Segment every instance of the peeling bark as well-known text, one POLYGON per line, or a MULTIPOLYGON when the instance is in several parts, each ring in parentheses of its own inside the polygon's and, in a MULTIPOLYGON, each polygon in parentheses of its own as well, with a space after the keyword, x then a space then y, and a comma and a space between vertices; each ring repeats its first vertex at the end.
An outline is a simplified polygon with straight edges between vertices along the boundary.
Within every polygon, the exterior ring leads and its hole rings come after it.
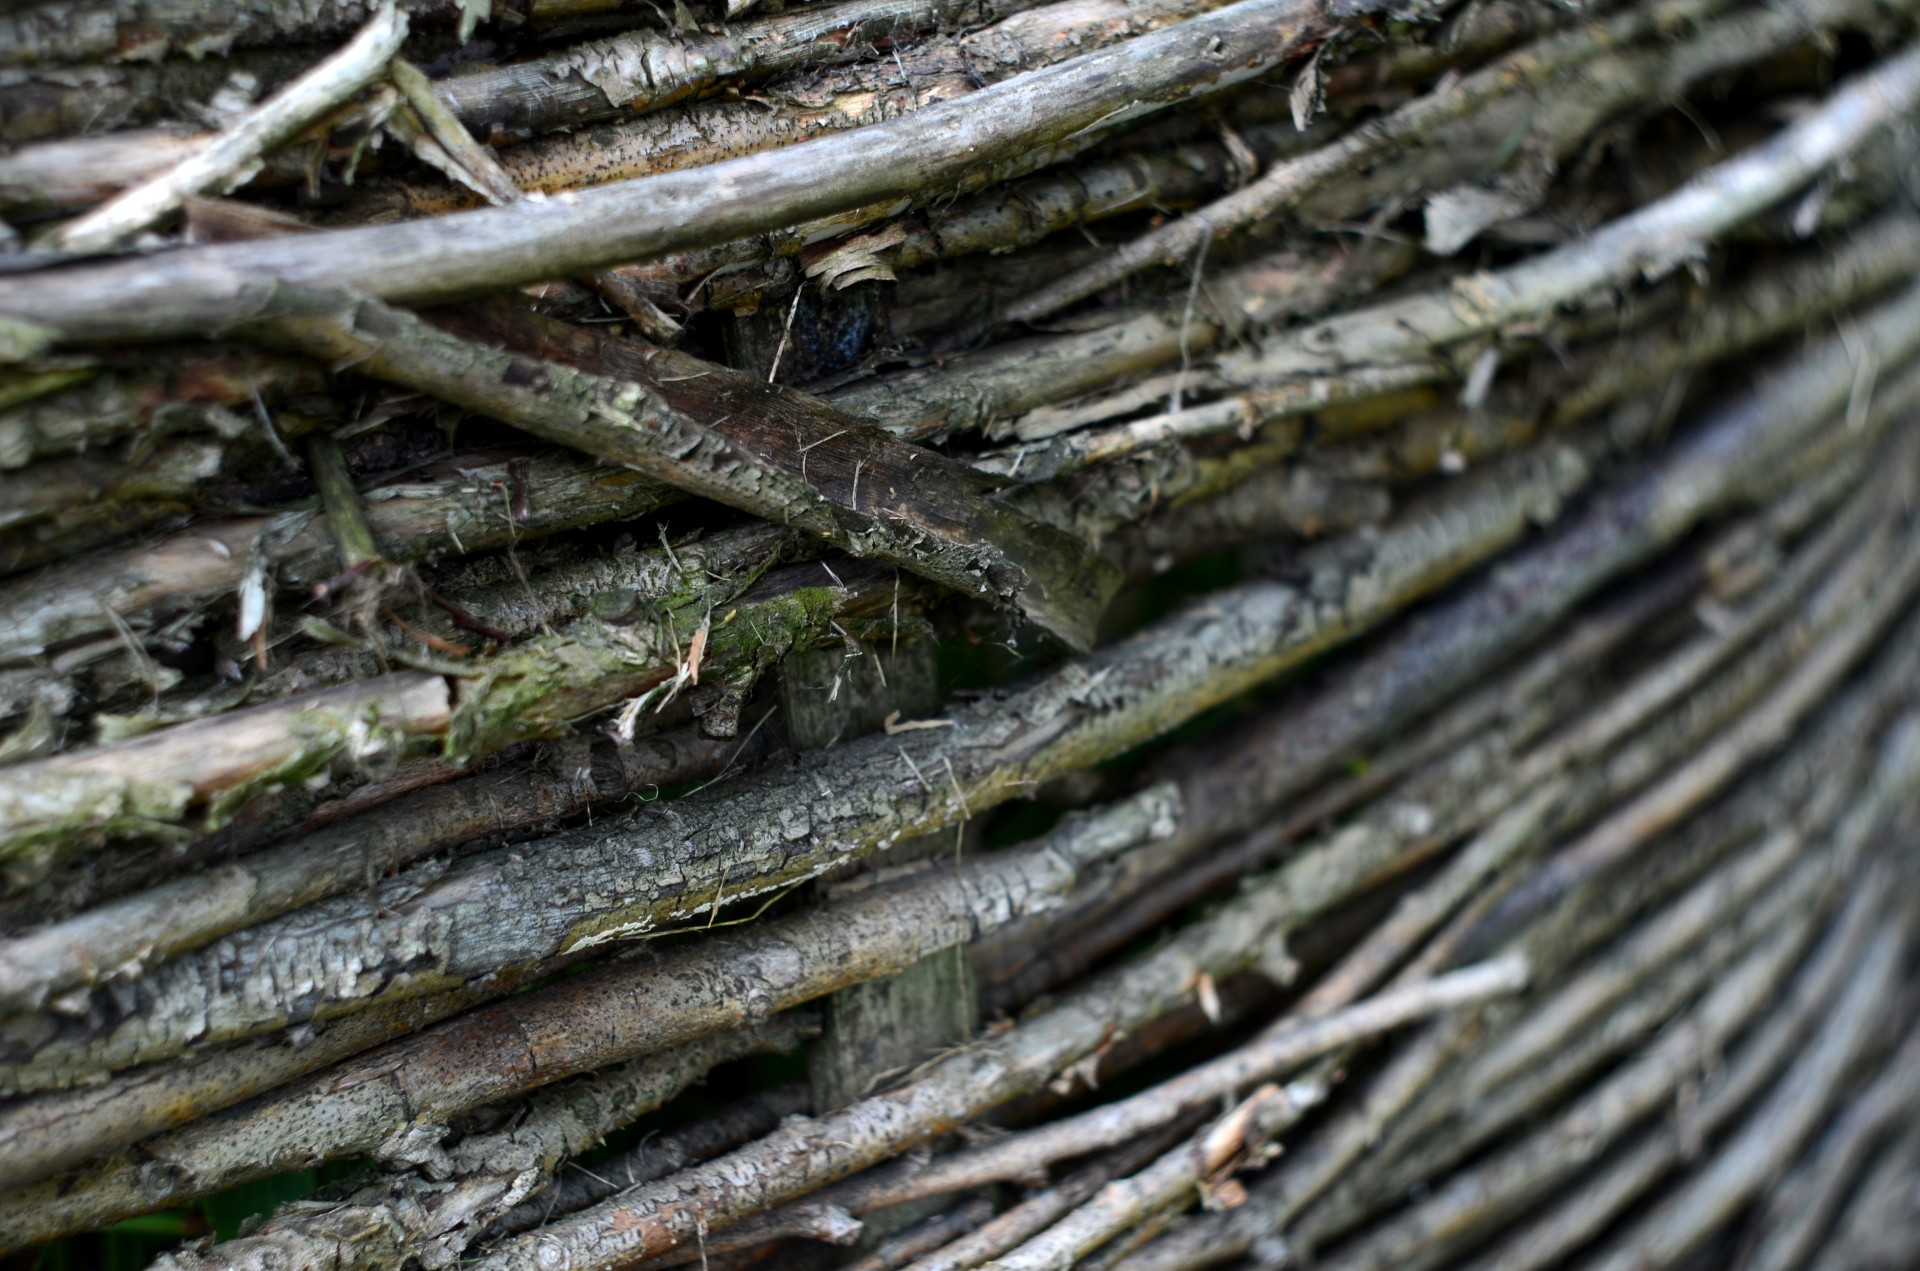
POLYGON ((940 456, 910 446, 808 398, 757 383, 739 372, 493 308, 481 328, 508 338, 512 352, 459 339, 378 302, 317 295, 286 303, 277 317, 253 319, 256 329, 330 361, 353 360, 360 369, 451 400, 683 489, 818 535, 853 554, 888 560, 943 584, 1013 605, 1074 647, 1085 647, 1119 579, 1110 565, 1075 542, 988 501, 970 473, 940 456), (858 488, 863 471, 869 482, 864 510, 858 488))
POLYGON ((68 1176, 25 1189, 0 1206, 0 1239, 15 1247, 211 1192, 304 1163, 372 1152, 387 1161, 439 1166, 446 1120, 458 1113, 578 1073, 759 1020, 845 985, 898 972, 927 955, 1048 903, 1071 886, 1079 866, 1165 833, 1178 808, 1166 790, 1150 790, 1123 806, 1091 818, 1077 818, 1026 851, 983 861, 950 878, 945 869, 824 911, 751 927, 743 934, 700 940, 661 958, 630 953, 588 973, 553 982, 538 996, 497 1003, 369 1052, 269 1097, 140 1144, 136 1153, 107 1157, 68 1176), (165 1179, 138 1164, 148 1158, 168 1162, 165 1179))

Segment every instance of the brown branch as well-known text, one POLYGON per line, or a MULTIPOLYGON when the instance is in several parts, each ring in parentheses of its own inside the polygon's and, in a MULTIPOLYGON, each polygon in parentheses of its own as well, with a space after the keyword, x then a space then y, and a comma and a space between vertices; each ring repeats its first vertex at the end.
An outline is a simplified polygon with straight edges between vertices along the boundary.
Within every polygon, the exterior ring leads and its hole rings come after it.
MULTIPOLYGON (((14 1247, 215 1191, 307 1161, 370 1153, 398 1162, 436 1162, 445 1120, 458 1113, 578 1073, 745 1024, 842 987, 899 972, 927 955, 1019 915, 1070 888, 1079 865, 1121 851, 1164 831, 1175 810, 1164 791, 1150 791, 1105 815, 1073 819, 1028 850, 985 859, 954 874, 943 868, 890 888, 866 892, 835 906, 688 944, 667 957, 629 956, 551 984, 541 994, 499 1002, 395 1042, 256 1102, 203 1120, 62 1178, 21 1189, 0 1204, 0 1241, 14 1247), (157 1157, 170 1161, 169 1181, 160 1192, 137 1162, 157 1157)), ((601 941, 644 934, 630 928, 602 934, 601 941)))
POLYGON ((759 79, 803 68, 818 68, 869 57, 876 48, 905 48, 918 37, 963 19, 982 24, 1031 6, 1037 0, 911 0, 882 4, 871 0, 845 0, 836 4, 814 4, 709 33, 630 32, 533 59, 444 79, 435 88, 450 110, 467 125, 510 135, 545 132, 659 109, 729 83, 759 79))
MULTIPOLYGON (((281 588, 307 590, 340 574, 343 565, 324 521, 306 506, 293 505, 270 515, 203 522, 153 543, 62 563, 29 580, 13 581, 0 590, 0 647, 11 661, 114 632, 108 609, 137 629, 147 624, 149 612, 193 607, 240 589, 256 556, 281 588)), ((635 517, 671 501, 674 493, 648 480, 575 456, 552 453, 504 459, 491 455, 458 457, 390 490, 366 490, 368 525, 390 559, 408 563, 446 550, 475 551, 597 522, 635 517), (502 493, 517 478, 529 491, 523 507, 512 508, 502 493)))
MULTIPOLYGON (((547 841, 535 871, 487 856, 421 891, 406 873, 392 885, 410 890, 410 915, 437 915, 426 929, 418 917, 344 909, 335 921, 304 922, 300 939, 267 941, 245 956, 229 950, 218 969, 196 957, 142 983, 155 1015, 137 1014, 112 1031, 118 1039, 73 1037, 44 1052, 49 1075, 175 1053, 184 1042, 170 1016, 195 1019, 194 1031, 231 1037, 392 992, 416 992, 597 943, 607 933, 694 916, 722 892, 738 898, 777 889, 853 857, 969 817, 1025 791, 1031 782, 1124 749, 1362 629, 1547 519, 1591 471, 1575 451, 1557 446, 1460 484, 1381 533, 1363 560, 1333 548, 1310 558, 1311 582, 1249 584, 1226 594, 1239 617, 1223 626, 1212 608, 1188 611, 1111 649, 914 738, 874 737, 846 743, 795 772, 737 782, 725 794, 677 801, 675 824, 645 814, 610 833, 605 824, 547 841), (813 793, 822 788, 890 791, 878 805, 824 803, 813 793), (682 843, 712 834, 718 851, 685 862, 682 843), (312 985, 297 1004, 268 988, 267 983, 312 985), (324 967, 359 966, 351 991, 324 967), (653 863, 635 876, 631 863, 642 850, 653 863), (583 891, 576 882, 590 872, 605 882, 583 891), (951 766, 950 779, 929 782, 924 774, 951 766), (407 971, 391 983, 373 967, 407 971), (292 970, 314 957, 315 975, 292 970)), ((525 697, 565 719, 579 708, 546 677, 508 675, 514 652, 462 695, 454 742, 521 718, 525 697)), ((610 669, 630 664, 617 644, 605 644, 606 663, 573 654, 566 664, 586 693, 606 694, 610 669)), ((736 623, 713 629, 755 643, 736 623)))
POLYGON ((110 250, 177 211, 188 197, 226 193, 247 176, 263 156, 286 143, 382 75, 407 34, 407 18, 387 0, 349 44, 280 90, 165 173, 125 191, 81 217, 54 228, 39 245, 54 252, 95 253, 110 250))
POLYGON ((504 1129, 473 1133, 440 1148, 429 1170, 343 1184, 344 1198, 317 1213, 311 1200, 269 1218, 257 1232, 206 1249, 165 1255, 155 1265, 168 1271, 208 1271, 254 1267, 264 1261, 285 1265, 328 1265, 342 1270, 387 1267, 412 1258, 436 1270, 451 1265, 490 1221, 548 1184, 561 1164, 683 1093, 716 1066, 753 1054, 790 1052, 819 1031, 816 1017, 784 1015, 710 1035, 667 1051, 611 1066, 537 1094, 512 1108, 504 1129))
MULTIPOLYGON (((1891 1005, 1887 966, 1901 939, 1898 930, 1857 931, 1863 924, 1851 913, 1802 970, 1786 996, 1727 1066, 1723 1076, 1704 1091, 1682 1124, 1652 1129, 1588 1183, 1581 1201, 1526 1224, 1489 1252, 1488 1265, 1507 1271, 1557 1265, 1571 1248, 1597 1235, 1624 1207, 1685 1158, 1689 1147, 1728 1123, 1790 1063, 1796 1075, 1783 1088, 1790 1090, 1833 1080, 1836 1065, 1843 1071, 1879 1030, 1891 1005), (1848 965, 1835 966, 1835 955, 1849 952, 1848 965)), ((1638 1076, 1660 1057, 1685 1066, 1683 1080, 1697 1069, 1699 1050, 1679 1051, 1688 1043, 1712 1042, 1687 1029, 1675 1031, 1674 1040, 1628 1070, 1627 1076, 1638 1076)), ((1851 909, 1872 908, 1872 895, 1859 889, 1851 909)), ((1729 994, 1717 988, 1708 1003, 1716 1008, 1729 994)), ((1507 1174, 1522 1161, 1517 1156, 1502 1159, 1507 1174)), ((1617 1134, 1615 1117, 1601 1123, 1617 1134)), ((1706 1006, 1699 1013, 1704 1023, 1712 1019, 1706 1006)), ((1608 1084, 1618 1089, 1625 1077, 1608 1084)))
MULTIPOLYGON (((1432 980, 1412 983, 1321 1016, 1288 1014, 1266 1028, 1256 1039, 1132 1096, 920 1166, 911 1164, 827 1194, 854 1212, 1041 1174, 1058 1161, 1120 1146, 1159 1130, 1187 1113, 1213 1105, 1259 1083, 1275 1080, 1321 1055, 1421 1018, 1518 991, 1528 980, 1525 960, 1509 957, 1432 980)), ((1288 1089, 1297 1113, 1320 1102, 1326 1092, 1288 1089)))
MULTIPOLYGON (((1550 80, 1561 80, 1545 103, 1546 113, 1572 108, 1580 123, 1565 130, 1570 137, 1589 136, 1596 120, 1643 97, 1652 78, 1644 68, 1664 68, 1674 46, 1638 58, 1615 52, 1622 46, 1676 29, 1703 24, 1729 6, 1726 0, 1679 0, 1630 10, 1598 24, 1548 38, 1455 80, 1379 119, 1362 124, 1328 147, 1274 166, 1254 182, 1201 209, 1128 242, 1094 264, 1022 298, 1003 312, 1002 322, 1031 322, 1102 291, 1144 268, 1186 260, 1209 241, 1294 207, 1321 187, 1427 143, 1435 133, 1510 95, 1538 96, 1537 89, 1550 80), (1591 92, 1599 101, 1581 100, 1591 92)), ((1750 43, 1740 39, 1747 27, 1768 25, 1763 14, 1759 21, 1716 23, 1699 37, 1703 46, 1732 61, 1763 56, 1805 29, 1780 24, 1750 43)), ((1681 80, 1716 69, 1695 58, 1681 80)), ((1811 20, 1824 21, 1853 12, 1842 5, 1811 20)), ((1528 130, 1539 138, 1551 129, 1537 116, 1528 130)))
POLYGON ((319 357, 432 394, 694 493, 815 534, 854 554, 889 560, 946 585, 1011 604, 1076 648, 1090 646, 1098 618, 1119 581, 1112 566, 1075 541, 985 499, 979 481, 951 461, 911 446, 820 403, 710 363, 649 349, 495 306, 473 320, 446 314, 442 323, 506 339, 510 352, 472 342, 373 300, 282 290, 273 311, 251 319, 247 328, 319 357), (867 504, 860 505, 861 474, 867 478, 867 504))
MULTIPOLYGON (((820 139, 809 146, 587 190, 568 200, 473 211, 426 222, 324 232, 261 242, 189 248, 140 261, 46 270, 14 277, 0 300, 0 316, 31 322, 78 342, 209 332, 255 316, 283 286, 340 288, 409 304, 433 303, 764 232, 806 218, 953 185, 1027 151, 1126 115, 1130 117, 1264 74, 1337 23, 1316 0, 1243 0, 1230 8, 982 90, 962 102, 939 103, 874 129, 820 139)), ((1903 103, 1903 63, 1897 61, 1836 96, 1819 119, 1840 124, 1826 144, 1794 157, 1817 165, 1845 150, 1903 103)), ((1798 165, 1783 165, 1790 184, 1798 165)))

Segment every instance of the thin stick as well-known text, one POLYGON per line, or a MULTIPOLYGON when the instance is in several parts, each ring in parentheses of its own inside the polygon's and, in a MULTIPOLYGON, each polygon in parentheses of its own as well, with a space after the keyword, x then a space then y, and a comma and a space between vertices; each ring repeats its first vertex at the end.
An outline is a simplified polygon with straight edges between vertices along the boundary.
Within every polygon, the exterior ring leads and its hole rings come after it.
POLYGON ((193 155, 152 180, 128 190, 89 213, 50 232, 39 245, 51 251, 91 253, 109 251, 178 210, 187 198, 210 193, 223 195, 246 178, 263 157, 305 130, 377 79, 404 42, 408 20, 389 1, 346 46, 274 95, 193 155))
POLYGON ((317 434, 308 440, 308 453, 312 471, 340 557, 342 571, 352 571, 381 561, 382 557, 367 518, 365 507, 348 471, 337 441, 330 434, 317 434))
MULTIPOLYGON (((1301 1064, 1358 1040, 1396 1029, 1411 1021, 1518 991, 1527 982, 1527 963, 1519 957, 1507 957, 1427 980, 1413 982, 1317 1019, 1291 1018, 1278 1021, 1250 1043, 1129 1098, 949 1157, 926 1169, 913 1171, 893 1187, 872 1188, 857 1204, 863 1210, 1032 1175, 1061 1160, 1119 1146, 1159 1128, 1180 1114, 1231 1096, 1255 1083, 1276 1079, 1301 1064)), ((1299 1090, 1293 1094, 1306 1107, 1319 1100, 1299 1090)))
MULTIPOLYGON (((1146 268, 1188 256, 1202 257, 1213 239, 1270 217, 1331 181, 1360 170, 1418 142, 1447 123, 1464 118, 1480 107, 1593 58, 1596 53, 1657 31, 1697 22, 1726 7, 1725 0, 1682 0, 1678 3, 1631 10, 1609 21, 1545 39, 1463 79, 1452 80, 1382 119, 1363 125, 1327 147, 1273 167, 1257 181, 1185 217, 1171 220, 1063 279, 1032 293, 1004 310, 1002 322, 1030 322, 1101 291, 1146 268)), ((1177 391, 1169 410, 1180 410, 1177 391)))
MULTIPOLYGON (((416 146, 424 159, 451 170, 450 175, 473 187, 498 207, 525 201, 525 194, 489 148, 479 143, 436 93, 431 81, 411 64, 396 58, 391 69, 392 79, 419 117, 431 138, 421 138, 416 146), (433 151, 433 144, 441 149, 437 156, 433 151)), ((610 268, 588 276, 588 282, 601 296, 633 318, 650 338, 667 342, 680 335, 681 327, 652 302, 630 268, 610 268)))

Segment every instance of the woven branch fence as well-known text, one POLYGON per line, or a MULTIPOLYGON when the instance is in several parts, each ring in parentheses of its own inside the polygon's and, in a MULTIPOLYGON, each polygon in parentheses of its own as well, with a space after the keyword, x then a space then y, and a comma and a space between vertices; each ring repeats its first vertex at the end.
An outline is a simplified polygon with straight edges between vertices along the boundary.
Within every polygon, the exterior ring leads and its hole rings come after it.
POLYGON ((1240 1268, 1901 1268, 1920 1265, 1920 12, 1915 0, 736 0, 0 0, 0 1246, 8 1268, 916 1271, 1240 1268))

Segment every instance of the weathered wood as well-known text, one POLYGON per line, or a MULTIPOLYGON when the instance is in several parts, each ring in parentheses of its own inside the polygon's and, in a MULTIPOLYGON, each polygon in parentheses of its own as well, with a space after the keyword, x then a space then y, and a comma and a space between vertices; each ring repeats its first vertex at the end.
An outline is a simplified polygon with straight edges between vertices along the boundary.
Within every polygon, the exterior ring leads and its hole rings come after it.
MULTIPOLYGON (((951 186, 1041 144, 1251 79, 1326 37, 1340 22, 1320 0, 1243 0, 1227 9, 988 88, 962 102, 941 103, 870 130, 823 139, 809 146, 584 191, 567 199, 468 212, 432 221, 318 233, 285 240, 191 248, 135 262, 45 270, 12 279, 0 295, 0 315, 40 325, 64 339, 96 342, 216 331, 257 314, 282 284, 344 288, 403 303, 424 304, 467 298, 493 288, 557 277, 766 231, 799 220, 951 186)), ((1884 73, 1896 95, 1881 98, 1876 81, 1836 100, 1848 128, 1822 141, 1841 150, 1901 107, 1897 69, 1884 73)))
POLYGON ((321 293, 296 296, 283 288, 275 313, 252 318, 249 328, 330 361, 353 361, 362 370, 436 395, 673 485, 816 534, 849 552, 897 563, 935 581, 1015 607, 1075 648, 1087 647, 1119 579, 1112 565, 1077 541, 985 497, 987 480, 940 455, 910 445, 820 402, 704 361, 572 327, 496 304, 480 312, 448 311, 431 323, 371 300, 321 293), (507 343, 502 350, 455 333, 481 333, 507 343))
POLYGON ((1178 812, 1168 791, 1158 788, 1105 815, 1074 819, 1026 850, 978 862, 958 874, 936 871, 861 896, 855 903, 749 927, 743 933, 692 942, 664 959, 630 954, 552 985, 536 999, 503 1001, 395 1042, 273 1097, 200 1122, 59 1179, 32 1187, 0 1203, 0 1241, 15 1247, 163 1204, 138 1161, 160 1155, 172 1162, 167 1194, 185 1200, 303 1163, 374 1151, 398 1162, 432 1159, 448 1118, 468 1109, 582 1072, 747 1024, 854 982, 900 972, 928 955, 1014 918, 1070 888, 1079 866, 1130 849, 1165 830, 1178 812), (512 1062, 501 1063, 500 1045, 510 1037, 519 1050, 512 1062), (589 1030, 577 1027, 583 1008, 595 1021, 589 1030))

